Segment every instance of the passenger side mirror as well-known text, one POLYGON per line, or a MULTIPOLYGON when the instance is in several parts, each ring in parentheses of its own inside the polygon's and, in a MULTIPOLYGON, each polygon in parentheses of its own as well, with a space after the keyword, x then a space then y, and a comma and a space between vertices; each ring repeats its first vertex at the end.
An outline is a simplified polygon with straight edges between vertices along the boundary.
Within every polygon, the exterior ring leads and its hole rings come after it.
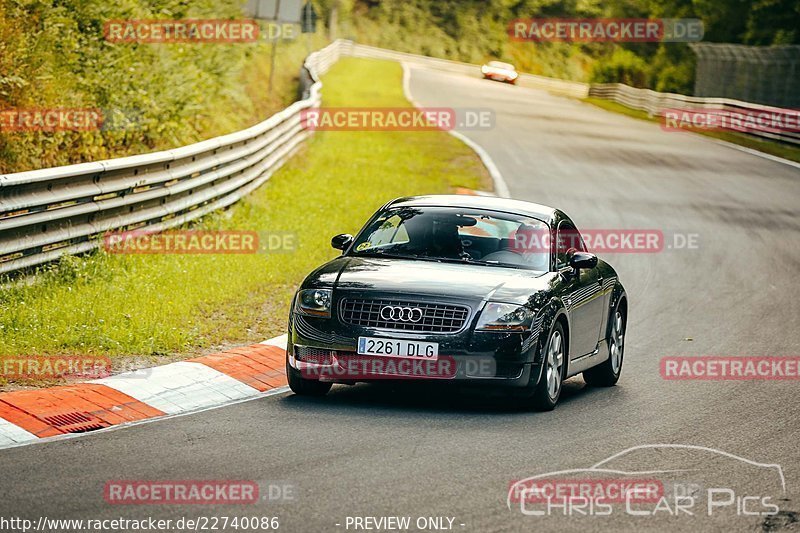
POLYGON ((569 258, 569 265, 576 271, 583 269, 591 269, 596 267, 598 262, 597 256, 588 252, 575 251, 570 253, 569 258))
POLYGON ((332 238, 331 242, 331 246, 335 249, 345 251, 352 243, 354 239, 352 235, 348 234, 339 234, 332 238))

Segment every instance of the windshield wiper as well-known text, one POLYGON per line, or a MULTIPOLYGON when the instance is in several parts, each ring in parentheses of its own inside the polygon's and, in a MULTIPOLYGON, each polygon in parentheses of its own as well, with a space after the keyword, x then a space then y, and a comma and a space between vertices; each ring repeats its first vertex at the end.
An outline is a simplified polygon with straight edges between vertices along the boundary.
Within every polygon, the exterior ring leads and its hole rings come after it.
POLYGON ((390 253, 382 250, 371 250, 367 251, 359 252, 353 254, 357 257, 366 257, 387 258, 404 259, 428 261, 441 262, 441 259, 431 257, 415 255, 410 255, 394 253, 390 253))

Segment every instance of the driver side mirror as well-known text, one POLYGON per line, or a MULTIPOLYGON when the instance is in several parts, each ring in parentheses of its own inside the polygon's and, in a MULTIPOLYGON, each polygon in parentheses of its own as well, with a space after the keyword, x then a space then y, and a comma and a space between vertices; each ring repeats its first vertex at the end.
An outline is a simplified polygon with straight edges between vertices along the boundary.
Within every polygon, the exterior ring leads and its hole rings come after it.
POLYGON ((347 234, 340 234, 333 237, 331 241, 331 246, 335 249, 345 251, 352 243, 354 239, 353 235, 347 234))
POLYGON ((598 262, 597 256, 591 253, 587 252, 573 251, 575 252, 570 253, 569 262, 570 267, 577 271, 583 269, 591 269, 596 267, 598 262))

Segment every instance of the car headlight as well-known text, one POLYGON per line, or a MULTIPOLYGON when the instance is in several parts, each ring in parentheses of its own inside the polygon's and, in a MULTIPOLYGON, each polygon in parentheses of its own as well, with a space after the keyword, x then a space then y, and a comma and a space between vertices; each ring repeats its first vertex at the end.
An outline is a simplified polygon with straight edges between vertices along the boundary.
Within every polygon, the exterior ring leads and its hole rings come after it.
POLYGON ((296 310, 302 314, 318 317, 330 318, 331 314, 332 294, 332 289, 307 289, 298 291, 296 299, 296 310))
POLYGON ((533 322, 534 312, 527 307, 510 304, 496 303, 489 302, 482 312, 476 329, 486 331, 512 331, 521 332, 530 331, 533 322))

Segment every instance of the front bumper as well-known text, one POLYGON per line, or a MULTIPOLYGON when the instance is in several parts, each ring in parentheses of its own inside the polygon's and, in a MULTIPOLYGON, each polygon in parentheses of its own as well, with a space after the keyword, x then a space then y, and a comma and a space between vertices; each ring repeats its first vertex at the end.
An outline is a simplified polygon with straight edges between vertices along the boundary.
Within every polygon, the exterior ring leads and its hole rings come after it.
POLYGON ((484 80, 486 79, 508 83, 516 83, 518 76, 511 76, 504 74, 497 73, 493 73, 489 72, 490 73, 483 73, 484 80))
POLYGON ((526 387, 531 381, 538 382, 541 365, 537 359, 538 333, 474 332, 472 325, 455 334, 428 334, 369 328, 341 324, 336 317, 324 318, 310 317, 294 313, 290 320, 287 353, 289 366, 300 372, 303 378, 338 383, 347 383, 401 380, 433 381, 473 386, 510 387, 526 387), (439 357, 436 362, 394 357, 357 355, 357 343, 360 336, 393 339, 407 339, 439 343, 439 357))

